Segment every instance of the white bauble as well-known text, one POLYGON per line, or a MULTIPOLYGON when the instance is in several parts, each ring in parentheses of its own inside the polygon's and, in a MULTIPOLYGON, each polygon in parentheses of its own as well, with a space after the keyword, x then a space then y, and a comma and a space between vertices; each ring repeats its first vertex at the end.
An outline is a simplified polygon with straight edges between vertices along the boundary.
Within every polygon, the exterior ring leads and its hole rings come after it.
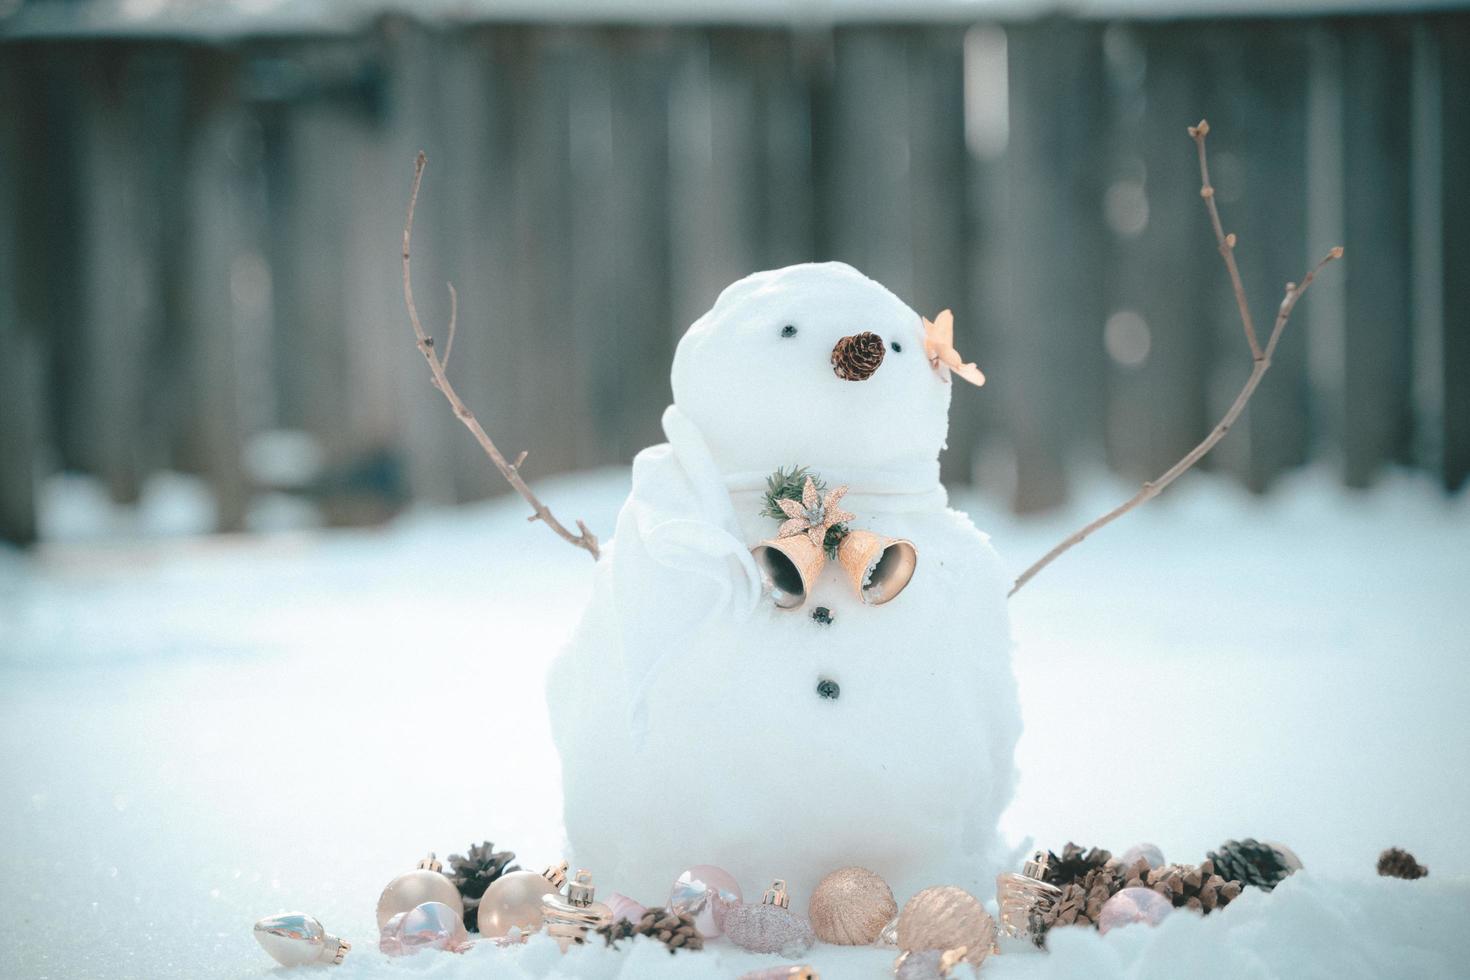
POLYGON ((782 876, 800 907, 824 873, 850 864, 871 868, 904 897, 941 881, 986 894, 999 867, 996 823, 1012 792, 1019 711, 1010 664, 1005 575, 991 546, 965 515, 949 509, 937 475, 952 386, 927 363, 921 318, 887 290, 845 265, 830 262, 756 274, 729 287, 680 342, 672 374, 675 402, 663 419, 671 443, 650 448, 635 459, 632 490, 596 576, 593 598, 574 639, 553 666, 547 694, 563 770, 566 828, 576 864, 594 869, 611 889, 646 900, 659 898, 682 868, 701 863, 726 868, 749 890, 782 876), (851 487, 841 506, 857 515, 852 527, 910 540, 918 551, 918 569, 904 593, 881 607, 862 604, 837 562, 828 562, 802 609, 778 610, 766 595, 748 549, 774 534, 777 522, 761 515, 763 482, 772 471, 797 464, 809 466, 830 485, 851 487), (839 339, 867 330, 888 345, 880 369, 864 381, 843 381, 832 372, 831 352, 839 339), (822 679, 841 687, 835 701, 816 694, 822 679), (810 617, 818 605, 831 610, 830 626, 810 617))

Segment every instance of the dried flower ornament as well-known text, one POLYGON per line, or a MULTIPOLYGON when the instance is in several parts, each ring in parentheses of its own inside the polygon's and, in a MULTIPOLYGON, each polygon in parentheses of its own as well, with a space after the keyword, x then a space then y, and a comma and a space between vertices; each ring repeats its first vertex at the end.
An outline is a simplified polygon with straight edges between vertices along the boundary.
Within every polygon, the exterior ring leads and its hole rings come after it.
POLYGON ((840 509, 837 504, 848 491, 847 485, 840 486, 826 493, 825 497, 820 493, 812 477, 808 476, 805 481, 801 500, 779 499, 774 502, 787 517, 778 530, 778 539, 803 534, 817 547, 821 548, 830 528, 854 519, 855 515, 840 509))
POLYGON ((932 366, 942 379, 947 380, 952 373, 977 386, 985 385, 985 376, 973 362, 965 363, 953 345, 953 312, 947 309, 940 312, 933 321, 921 317, 925 332, 925 352, 932 366))

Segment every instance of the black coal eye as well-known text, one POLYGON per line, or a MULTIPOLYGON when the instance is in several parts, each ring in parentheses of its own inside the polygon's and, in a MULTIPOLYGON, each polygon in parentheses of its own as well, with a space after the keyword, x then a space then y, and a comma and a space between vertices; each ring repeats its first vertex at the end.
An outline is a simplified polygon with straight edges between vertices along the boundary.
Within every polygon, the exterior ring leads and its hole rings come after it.
POLYGON ((780 335, 784 338, 789 338, 795 336, 797 332, 797 327, 791 324, 786 324, 781 330, 780 335))
POLYGON ((893 352, 898 353, 902 351, 902 345, 896 341, 890 342, 890 346, 893 352))

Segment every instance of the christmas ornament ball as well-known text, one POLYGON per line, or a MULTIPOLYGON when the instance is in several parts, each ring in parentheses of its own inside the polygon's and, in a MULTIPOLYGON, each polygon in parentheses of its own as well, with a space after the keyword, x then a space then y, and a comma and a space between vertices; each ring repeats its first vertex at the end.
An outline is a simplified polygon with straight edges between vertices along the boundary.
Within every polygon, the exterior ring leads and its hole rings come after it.
POLYGON ((708 939, 723 934, 725 916, 729 909, 741 903, 743 898, 739 884, 727 871, 711 865, 697 865, 684 870, 674 882, 667 906, 671 911, 692 916, 701 935, 708 939))
POLYGON ((1111 929, 1138 922, 1155 925, 1173 911, 1173 904, 1156 890, 1144 887, 1129 887, 1119 891, 1108 899, 1101 908, 1097 924, 1100 932, 1105 934, 1111 929))
POLYGON ((326 932, 318 918, 305 913, 293 912, 264 918, 254 923, 253 934, 266 953, 283 966, 290 968, 310 964, 340 965, 351 947, 351 943, 326 932))
POLYGON ((823 941, 839 945, 867 945, 872 943, 898 911, 891 889, 881 876, 864 868, 853 866, 833 871, 824 877, 813 892, 809 906, 809 919, 816 936, 823 941))
POLYGON ((565 863, 541 873, 518 871, 503 875, 491 884, 482 897, 478 912, 478 930, 486 938, 504 937, 515 928, 525 935, 539 931, 544 923, 542 897, 557 894, 565 880, 565 863))
POLYGON ((407 872, 393 879, 382 892, 376 910, 377 924, 380 932, 394 915, 409 911, 426 902, 439 902, 456 911, 462 917, 464 913, 463 901, 458 889, 441 871, 442 866, 431 853, 415 870, 407 872))
POLYGON ((1123 853, 1120 859, 1120 865, 1124 868, 1130 868, 1140 860, 1144 860, 1150 868, 1162 867, 1165 863, 1164 857, 1161 850, 1157 845, 1150 843, 1140 843, 1132 846, 1123 853))
POLYGON ((790 911, 784 880, 776 879, 759 904, 740 904, 727 911, 724 926, 725 935, 734 944, 748 951, 763 953, 780 953, 790 956, 796 956, 811 948, 815 941, 815 935, 810 924, 805 918, 790 911))
POLYGON ((646 906, 627 896, 620 893, 614 892, 609 897, 606 903, 611 911, 614 921, 625 919, 635 923, 639 921, 647 910, 646 906))
POLYGON ((963 947, 968 948, 963 960, 978 965, 990 951, 996 937, 995 923, 982 904, 965 890, 954 886, 938 886, 922 890, 907 902, 899 918, 897 929, 898 946, 905 950, 947 950, 963 947))
POLYGON ((408 911, 394 915, 381 931, 379 949, 385 954, 391 956, 411 955, 423 949, 437 949, 459 952, 468 948, 471 942, 463 920, 463 914, 440 902, 425 902, 408 911))

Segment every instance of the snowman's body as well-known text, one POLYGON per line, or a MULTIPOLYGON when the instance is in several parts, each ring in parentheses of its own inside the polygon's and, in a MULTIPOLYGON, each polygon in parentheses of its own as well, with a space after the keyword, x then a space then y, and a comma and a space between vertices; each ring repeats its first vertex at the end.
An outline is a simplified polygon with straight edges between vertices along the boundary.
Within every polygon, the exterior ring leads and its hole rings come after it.
POLYGON ((566 830, 576 864, 591 869, 602 887, 656 903, 682 868, 701 863, 725 867, 751 895, 783 877, 800 903, 828 870, 857 863, 884 875, 901 899, 932 884, 956 884, 988 894, 998 866, 996 821, 1011 795, 1019 713, 1010 665, 1005 576, 989 543, 964 514, 949 509, 937 476, 951 386, 926 360, 921 319, 889 292, 846 266, 830 263, 757 274, 730 287, 681 342, 673 373, 675 403, 663 420, 671 442, 643 451, 634 463, 633 488, 597 577, 591 607, 549 679, 549 704, 564 773, 566 830), (906 590, 884 605, 864 605, 838 563, 827 563, 801 609, 778 609, 765 589, 748 549, 775 536, 778 522, 761 515, 765 476, 796 464, 807 465, 831 486, 850 486, 841 507, 857 516, 850 526, 914 542, 919 566, 906 590), (877 333, 888 347, 873 376, 855 383, 835 377, 830 356, 837 339, 862 331, 877 333), (821 680, 836 682, 838 698, 818 696, 821 680), (830 625, 811 617, 818 605, 831 611, 830 625))

